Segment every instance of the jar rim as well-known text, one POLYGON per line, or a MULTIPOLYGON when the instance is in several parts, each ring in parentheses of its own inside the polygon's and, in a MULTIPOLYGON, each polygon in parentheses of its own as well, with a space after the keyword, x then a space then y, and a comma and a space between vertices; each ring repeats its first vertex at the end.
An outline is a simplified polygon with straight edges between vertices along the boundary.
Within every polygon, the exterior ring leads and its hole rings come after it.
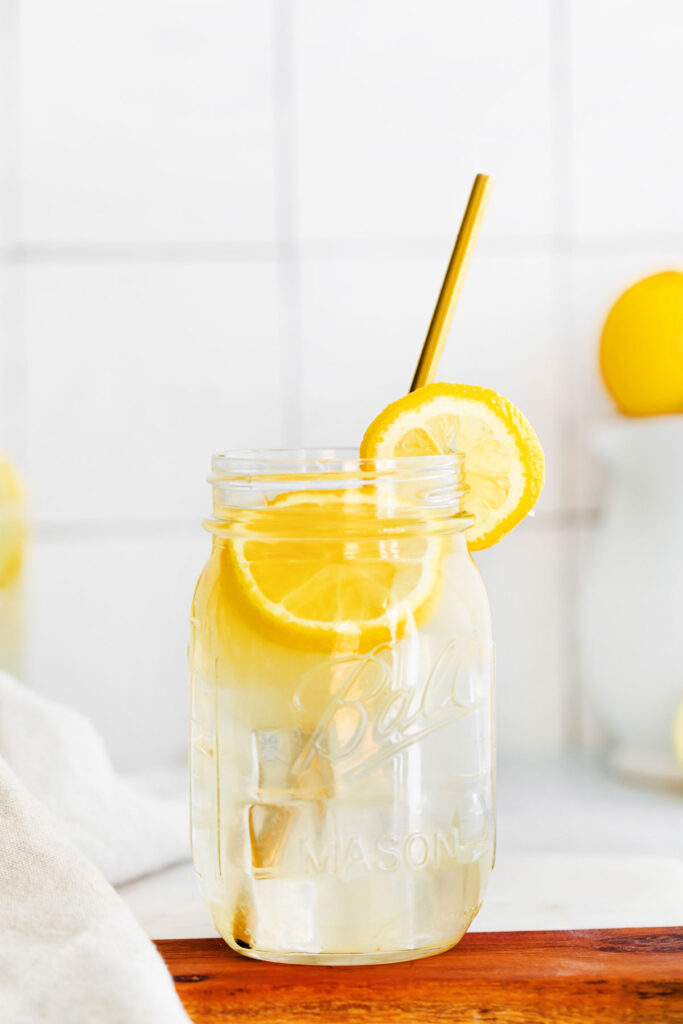
POLYGON ((333 476, 339 478, 367 475, 374 478, 399 475, 403 477, 422 476, 426 473, 455 472, 460 476, 464 475, 464 454, 457 451, 445 454, 365 459, 360 458, 358 450, 350 447, 302 447, 298 448, 263 448, 226 450, 213 455, 211 461, 212 472, 208 479, 210 483, 247 477, 288 477, 307 478, 313 476, 333 476))
POLYGON ((299 448, 294 449, 244 449, 219 453, 212 458, 212 472, 208 478, 213 490, 213 517, 203 523, 210 532, 226 534, 232 530, 262 528, 271 532, 276 519, 283 534, 305 531, 313 537, 330 528, 361 535, 371 526, 386 533, 404 530, 422 519, 429 522, 434 529, 465 529, 472 519, 461 504, 466 490, 463 454, 454 452, 443 455, 361 460, 357 448, 299 448), (319 522, 319 507, 325 492, 349 497, 349 502, 319 522), (359 495, 368 497, 374 510, 365 523, 359 495), (281 501, 284 494, 290 498, 297 493, 305 495, 304 502, 281 501), (359 505, 358 515, 349 516, 349 507, 359 505))

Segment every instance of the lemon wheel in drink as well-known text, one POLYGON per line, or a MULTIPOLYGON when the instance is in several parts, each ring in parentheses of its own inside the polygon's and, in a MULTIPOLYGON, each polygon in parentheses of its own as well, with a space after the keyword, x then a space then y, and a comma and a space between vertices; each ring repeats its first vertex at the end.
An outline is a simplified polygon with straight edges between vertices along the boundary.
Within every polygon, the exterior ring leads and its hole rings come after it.
POLYGON ((323 651, 366 651, 382 643, 398 640, 411 625, 419 622, 437 585, 442 541, 438 535, 424 536, 410 532, 387 538, 388 520, 380 515, 375 489, 359 490, 300 491, 278 495, 270 505, 271 525, 259 537, 258 526, 245 521, 248 537, 232 540, 229 546, 232 575, 229 582, 234 598, 259 619, 263 629, 301 648, 323 651), (296 535, 297 523, 308 524, 315 512, 316 538, 296 535), (284 531, 285 539, 278 538, 278 529, 284 531))

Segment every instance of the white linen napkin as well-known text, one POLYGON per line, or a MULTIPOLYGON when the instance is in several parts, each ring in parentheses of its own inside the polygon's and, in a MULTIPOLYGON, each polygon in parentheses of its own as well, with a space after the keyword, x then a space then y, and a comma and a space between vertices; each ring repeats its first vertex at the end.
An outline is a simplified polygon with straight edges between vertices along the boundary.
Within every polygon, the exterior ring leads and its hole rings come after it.
POLYGON ((165 965, 127 907, 88 856, 113 880, 119 881, 181 858, 187 847, 183 806, 136 795, 115 777, 99 735, 83 717, 43 699, 0 672, 0 1021, 5 1024, 189 1024, 165 965))
POLYGON ((189 1024, 163 961, 125 905, 101 874, 67 839, 38 801, 25 789, 0 756, 0 1019, 8 1024, 189 1024))
POLYGON ((4 672, 0 672, 0 755, 23 784, 57 820, 70 840, 98 867, 112 884, 116 885, 190 857, 187 805, 181 800, 162 799, 139 792, 115 774, 102 739, 88 719, 79 713, 40 696, 4 672))

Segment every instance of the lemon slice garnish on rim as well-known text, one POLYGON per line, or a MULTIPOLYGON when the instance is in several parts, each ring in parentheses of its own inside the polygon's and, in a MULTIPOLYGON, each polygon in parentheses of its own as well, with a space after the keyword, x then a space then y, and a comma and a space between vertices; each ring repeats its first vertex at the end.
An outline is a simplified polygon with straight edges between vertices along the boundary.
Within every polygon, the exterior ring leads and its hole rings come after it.
POLYGON ((380 533, 376 500, 371 490, 348 490, 340 491, 300 491, 280 495, 270 504, 270 523, 261 536, 254 535, 231 541, 230 552, 239 592, 247 598, 247 607, 258 614, 260 623, 285 636, 293 644, 321 651, 365 652, 384 642, 396 641, 414 623, 433 592, 438 581, 442 538, 419 531, 387 540, 380 533), (313 504, 316 508, 316 536, 297 535, 291 526, 298 513, 309 523, 313 504), (276 512, 289 527, 274 535, 272 518, 276 512))
POLYGON ((510 402, 492 389, 463 384, 435 383, 420 388, 391 404, 370 424, 361 443, 360 458, 384 458, 444 454, 455 449, 464 454, 466 493, 464 503, 466 511, 473 515, 475 520, 466 535, 470 550, 487 548, 496 543, 528 514, 535 504, 543 487, 545 468, 543 452, 535 432, 521 412, 510 402))

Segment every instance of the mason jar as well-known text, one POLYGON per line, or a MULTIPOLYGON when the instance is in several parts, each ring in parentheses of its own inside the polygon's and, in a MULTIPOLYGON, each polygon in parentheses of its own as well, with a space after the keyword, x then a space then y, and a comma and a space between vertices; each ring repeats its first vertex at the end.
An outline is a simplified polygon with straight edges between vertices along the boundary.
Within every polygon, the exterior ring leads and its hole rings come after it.
POLYGON ((213 516, 204 524, 212 538, 211 553, 197 585, 192 608, 190 656, 191 700, 190 754, 193 857, 201 891, 217 929, 232 948, 253 958, 293 963, 342 964, 391 962, 437 954, 459 941, 479 909, 494 857, 491 628, 486 589, 467 549, 465 532, 472 520, 463 510, 463 463, 460 455, 363 461, 349 451, 305 450, 225 453, 212 459, 213 516))

